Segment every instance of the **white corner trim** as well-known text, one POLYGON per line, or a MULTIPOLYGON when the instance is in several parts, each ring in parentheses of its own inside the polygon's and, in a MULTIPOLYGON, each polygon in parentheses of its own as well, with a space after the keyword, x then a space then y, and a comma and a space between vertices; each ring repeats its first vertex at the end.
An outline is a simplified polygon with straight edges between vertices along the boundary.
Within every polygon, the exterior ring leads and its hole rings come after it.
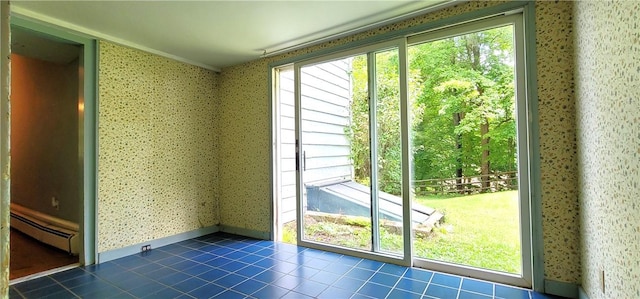
POLYGON ((589 299, 589 298, 582 286, 580 286, 578 290, 579 293, 578 298, 581 299, 589 299))
POLYGON ((570 298, 579 298, 579 289, 577 285, 572 283, 552 280, 546 279, 545 282, 545 287, 544 292, 548 294, 570 298))
POLYGON ((65 29, 71 30, 85 35, 90 37, 115 43, 124 46, 136 49, 161 56, 167 58, 188 64, 196 66, 216 72, 221 72, 221 69, 216 67, 204 64, 151 48, 123 39, 68 22, 25 9, 15 6, 11 6, 11 13, 32 21, 49 24, 65 29))

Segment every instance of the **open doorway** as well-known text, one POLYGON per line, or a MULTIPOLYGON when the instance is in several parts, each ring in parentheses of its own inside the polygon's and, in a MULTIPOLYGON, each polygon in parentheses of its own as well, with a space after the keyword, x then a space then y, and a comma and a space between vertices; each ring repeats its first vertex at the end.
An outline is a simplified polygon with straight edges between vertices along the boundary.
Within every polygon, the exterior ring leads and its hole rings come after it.
POLYGON ((83 207, 83 135, 82 126, 84 107, 83 98, 82 45, 49 36, 17 26, 12 26, 11 116, 11 181, 10 280, 24 280, 43 272, 80 263, 83 239, 80 228, 84 218, 83 207))

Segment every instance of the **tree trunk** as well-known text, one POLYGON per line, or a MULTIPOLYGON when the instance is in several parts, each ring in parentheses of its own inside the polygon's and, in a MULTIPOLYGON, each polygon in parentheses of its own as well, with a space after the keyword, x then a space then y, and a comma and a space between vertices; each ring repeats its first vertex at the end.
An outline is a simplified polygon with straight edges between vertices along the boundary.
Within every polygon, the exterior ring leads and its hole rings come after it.
POLYGON ((487 136, 489 132, 489 124, 487 119, 485 118, 483 123, 481 125, 481 139, 482 137, 481 144, 482 148, 481 167, 481 185, 482 187, 481 192, 486 192, 490 191, 490 160, 489 162, 490 153, 489 149, 490 137, 487 136))
MULTIPOLYGON (((460 194, 464 194, 463 174, 462 161, 462 135, 457 133, 456 138, 456 151, 457 149, 456 156, 456 188, 460 194)), ((454 123, 454 127, 457 127, 460 123, 462 119, 462 113, 454 113, 453 117, 454 123)))

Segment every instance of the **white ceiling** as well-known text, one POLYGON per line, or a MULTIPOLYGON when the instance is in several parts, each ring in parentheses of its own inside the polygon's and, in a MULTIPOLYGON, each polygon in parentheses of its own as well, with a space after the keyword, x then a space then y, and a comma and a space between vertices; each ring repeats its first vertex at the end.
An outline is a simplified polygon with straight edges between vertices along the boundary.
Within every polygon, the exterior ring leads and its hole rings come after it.
POLYGON ((309 1, 301 0, 279 1, 47 1, 16 0, 11 3, 12 13, 68 28, 100 38, 215 70, 259 58, 263 54, 343 34, 360 31, 365 27, 374 27, 451 4, 453 0, 436 0, 414 1, 398 0, 388 1, 309 1))

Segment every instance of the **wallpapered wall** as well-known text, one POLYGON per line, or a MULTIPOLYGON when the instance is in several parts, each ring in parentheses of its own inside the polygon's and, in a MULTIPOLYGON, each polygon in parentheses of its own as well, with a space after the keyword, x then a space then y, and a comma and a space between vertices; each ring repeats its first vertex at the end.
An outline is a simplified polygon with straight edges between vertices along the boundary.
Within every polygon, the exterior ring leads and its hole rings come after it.
MULTIPOLYGON (((536 30, 538 63, 539 105, 539 115, 542 173, 543 228, 545 257, 545 278, 553 280, 574 283, 580 282, 577 186, 575 151, 575 115, 573 94, 572 43, 571 20, 572 4, 567 2, 538 2, 536 6, 536 30)), ((365 38, 389 31, 412 26, 498 4, 495 2, 473 1, 409 20, 288 54, 222 69, 220 88, 221 105, 220 110, 220 212, 222 225, 269 233, 271 227, 270 211, 272 206, 270 188, 270 109, 268 79, 268 64, 282 59, 365 38)))
POLYGON ((101 42, 99 53, 99 111, 98 146, 99 150, 98 169, 98 253, 217 224, 219 220, 217 192, 218 186, 218 143, 217 108, 219 99, 216 93, 217 75, 213 72, 140 51, 115 45, 107 42, 101 42))
POLYGON ((602 2, 575 2, 576 93, 578 150, 579 167, 582 249, 582 264, 583 286, 589 298, 640 298, 640 203, 638 196, 640 189, 640 104, 640 21, 637 16, 640 6, 637 1, 602 2), (605 289, 601 285, 601 273, 604 269, 605 289))

